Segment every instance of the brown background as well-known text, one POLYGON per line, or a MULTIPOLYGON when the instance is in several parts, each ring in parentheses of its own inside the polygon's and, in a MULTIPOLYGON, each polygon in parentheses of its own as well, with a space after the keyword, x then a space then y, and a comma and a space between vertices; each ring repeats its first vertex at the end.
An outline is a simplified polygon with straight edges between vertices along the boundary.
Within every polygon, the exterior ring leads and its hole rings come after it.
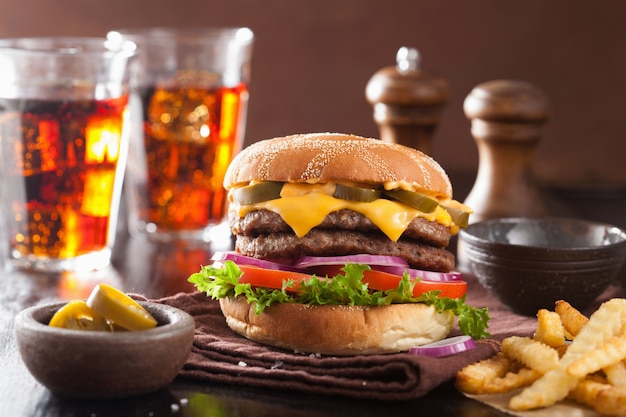
POLYGON ((314 131, 335 131, 377 136, 378 130, 372 119, 372 109, 364 97, 364 88, 371 75, 384 66, 393 65, 397 48, 412 45, 420 50, 425 68, 446 76, 451 85, 452 95, 435 138, 433 154, 449 172, 464 173, 471 181, 478 165, 477 151, 462 109, 463 100, 476 84, 489 80, 505 78, 529 81, 544 91, 550 99, 553 114, 535 154, 535 168, 539 179, 545 183, 573 186, 594 184, 626 186, 625 150, 626 38, 626 1, 536 0, 516 1, 498 0, 318 0, 314 1, 272 0, 1 0, 0 5, 0 36, 81 35, 103 35, 109 29, 118 27, 153 26, 245 25, 253 29, 257 37, 254 54, 247 142, 284 134, 314 131))

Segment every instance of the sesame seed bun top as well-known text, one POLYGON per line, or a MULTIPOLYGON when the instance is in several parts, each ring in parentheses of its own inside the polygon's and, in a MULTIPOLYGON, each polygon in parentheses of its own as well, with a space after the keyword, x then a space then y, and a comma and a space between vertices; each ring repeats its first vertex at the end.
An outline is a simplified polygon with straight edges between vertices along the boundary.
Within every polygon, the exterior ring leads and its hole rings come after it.
POLYGON ((449 178, 441 166, 429 156, 415 149, 375 139, 336 133, 312 133, 294 135, 260 141, 248 146, 237 155, 229 166, 224 181, 224 185, 226 189, 256 181, 272 181, 305 183, 338 182, 374 185, 385 185, 389 188, 401 188, 424 193, 442 199, 452 198, 452 188, 449 178))

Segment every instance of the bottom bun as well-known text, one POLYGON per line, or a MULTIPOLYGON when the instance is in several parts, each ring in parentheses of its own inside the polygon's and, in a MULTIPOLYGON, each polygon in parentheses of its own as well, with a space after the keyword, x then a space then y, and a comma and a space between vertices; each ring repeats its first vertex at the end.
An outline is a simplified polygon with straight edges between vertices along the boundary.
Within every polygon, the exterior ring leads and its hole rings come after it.
POLYGON ((412 347, 430 343, 445 338, 451 330, 454 319, 452 312, 448 311, 437 313, 434 307, 419 303, 396 304, 372 307, 326 305, 320 306, 284 303, 272 305, 259 315, 254 314, 254 304, 248 304, 246 298, 241 297, 220 299, 220 306, 229 327, 234 331, 254 341, 264 344, 300 352, 335 355, 377 354, 407 351, 412 347))

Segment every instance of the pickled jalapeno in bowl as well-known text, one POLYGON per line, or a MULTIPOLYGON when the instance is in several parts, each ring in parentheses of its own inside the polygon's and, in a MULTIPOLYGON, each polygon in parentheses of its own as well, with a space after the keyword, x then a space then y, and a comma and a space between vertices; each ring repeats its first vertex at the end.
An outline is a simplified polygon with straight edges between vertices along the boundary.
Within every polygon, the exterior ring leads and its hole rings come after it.
POLYGON ((100 284, 87 300, 75 300, 30 307, 20 312, 15 319, 15 329, 18 348, 23 361, 35 379, 54 393, 71 398, 96 399, 126 398, 155 391, 169 384, 176 376, 184 364, 191 350, 195 326, 193 318, 187 313, 177 308, 156 302, 136 301, 115 288, 100 284))
POLYGON ((151 329, 156 326, 157 322, 147 310, 125 293, 111 286, 104 284, 97 284, 86 301, 78 300, 73 300, 58 310, 49 322, 49 326, 72 329, 113 331, 126 330, 134 331, 151 329))

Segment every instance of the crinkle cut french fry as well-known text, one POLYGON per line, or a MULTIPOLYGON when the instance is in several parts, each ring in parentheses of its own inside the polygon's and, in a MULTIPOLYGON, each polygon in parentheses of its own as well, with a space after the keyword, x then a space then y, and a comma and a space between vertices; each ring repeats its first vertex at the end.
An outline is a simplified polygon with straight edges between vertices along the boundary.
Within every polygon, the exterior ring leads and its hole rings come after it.
POLYGON ((515 372, 509 372, 502 377, 491 380, 484 386, 483 393, 503 393, 527 386, 536 380, 543 374, 535 369, 523 368, 515 372))
POLYGON ((582 378, 586 375, 596 372, 604 368, 612 366, 620 362, 626 358, 626 333, 618 337, 614 336, 604 344, 593 350, 584 354, 569 365, 567 372, 571 375, 578 378, 582 378))
POLYGON ((622 416, 626 415, 626 388, 622 387, 617 387, 590 379, 586 379, 579 382, 575 389, 572 390, 568 398, 592 408, 599 413, 608 416, 622 416))
POLYGON ((588 323, 589 319, 565 300, 558 300, 555 304, 555 312, 560 316, 564 330, 572 336, 568 337, 572 339, 579 334, 583 327, 588 323))
MULTIPOLYGON (((612 365, 603 368, 602 370, 606 376, 609 383, 614 386, 619 387, 626 387, 626 359, 612 365)), ((620 333, 626 337, 626 325, 621 329, 620 333)))
POLYGON ((558 367, 549 371, 520 393, 510 399, 509 406, 512 410, 525 410, 549 406, 565 398, 571 390, 575 388, 580 379, 567 373, 566 369, 577 359, 585 353, 595 349, 616 334, 626 322, 626 299, 612 299, 604 303, 600 307, 591 317, 572 342, 568 349, 561 359, 558 367))
POLYGON ((614 386, 619 387, 626 387, 626 364, 622 361, 602 369, 605 374, 609 383, 614 386))
POLYGON ((561 357, 566 353, 568 345, 566 344, 559 346, 554 348, 557 352, 560 358, 561 357))
POLYGON ((557 351, 542 342, 526 337, 514 336, 505 338, 502 342, 502 352, 507 356, 523 364, 529 368, 537 370, 543 374, 552 369, 556 368, 559 364, 559 356, 557 351))
POLYGON ((462 391, 471 394, 482 394, 487 383, 497 378, 504 376, 511 368, 513 361, 500 352, 492 357, 466 366, 457 373, 456 380, 456 386, 462 391))
POLYGON ((597 397, 600 391, 607 388, 609 386, 604 382, 588 379, 581 380, 574 389, 568 394, 567 398, 574 401, 588 406, 593 408, 597 401, 597 397))
POLYGON ((554 347, 559 347, 565 345, 565 330, 560 317, 556 312, 545 309, 539 309, 537 315, 538 322, 536 330, 533 337, 534 339, 544 343, 549 346, 554 347))
POLYGON ((626 388, 622 387, 618 387, 608 386, 608 388, 600 391, 597 398, 597 403, 592 406, 600 414, 612 416, 626 416, 626 388))
POLYGON ((523 388, 520 394, 514 396, 509 403, 509 409, 519 411, 550 406, 566 397, 588 406, 601 414, 613 416, 621 415, 626 416, 626 298, 607 300, 589 319, 565 301, 556 302, 555 312, 539 309, 537 329, 532 338, 514 337, 503 340, 499 363, 509 361, 508 368, 502 367, 496 368, 494 364, 475 368, 465 367, 471 371, 465 373, 464 378, 457 378, 457 386, 466 393, 470 387, 475 394, 498 393, 508 392, 518 388, 523 388), (568 345, 565 339, 573 340, 568 345))
POLYGON ((522 390, 522 392, 511 398, 508 405, 511 410, 520 411, 528 410, 550 406, 565 398, 578 381, 578 379, 570 375, 560 367, 551 370, 544 374, 530 385, 522 390))

